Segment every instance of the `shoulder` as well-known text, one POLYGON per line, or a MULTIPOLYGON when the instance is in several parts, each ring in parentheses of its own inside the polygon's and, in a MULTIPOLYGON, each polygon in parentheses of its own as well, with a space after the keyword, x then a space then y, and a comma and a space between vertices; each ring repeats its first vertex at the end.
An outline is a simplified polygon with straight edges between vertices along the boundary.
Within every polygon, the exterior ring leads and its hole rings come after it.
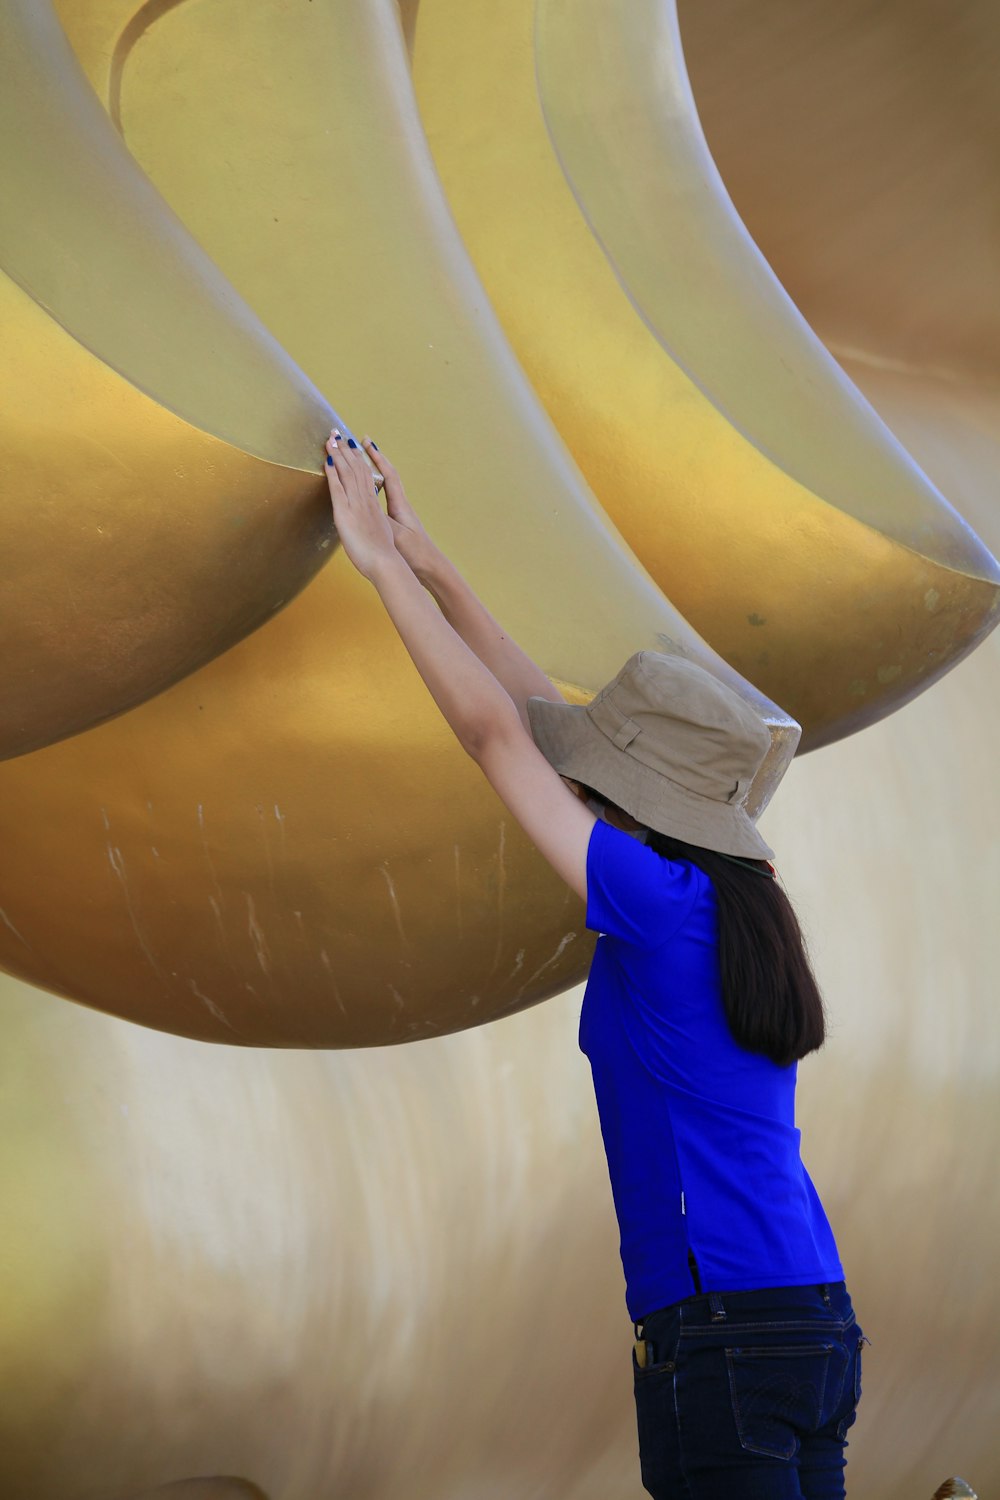
POLYGON ((675 935, 700 901, 715 895, 710 881, 698 867, 686 861, 672 861, 614 826, 598 821, 592 830, 587 852, 587 927, 645 947, 659 945, 675 935))

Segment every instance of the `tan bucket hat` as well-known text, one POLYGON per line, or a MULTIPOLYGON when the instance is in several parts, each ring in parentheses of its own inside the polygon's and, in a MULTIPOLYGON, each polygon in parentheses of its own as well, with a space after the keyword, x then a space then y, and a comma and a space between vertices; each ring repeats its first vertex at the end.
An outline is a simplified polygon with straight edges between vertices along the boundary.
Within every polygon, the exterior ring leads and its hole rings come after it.
POLYGON ((614 679, 587 705, 571 705, 531 696, 527 709, 534 741, 558 773, 590 786, 648 827, 694 845, 745 858, 770 860, 772 854, 746 810, 745 801, 751 784, 772 742, 765 723, 744 700, 708 671, 683 658, 644 650, 632 656, 614 679))

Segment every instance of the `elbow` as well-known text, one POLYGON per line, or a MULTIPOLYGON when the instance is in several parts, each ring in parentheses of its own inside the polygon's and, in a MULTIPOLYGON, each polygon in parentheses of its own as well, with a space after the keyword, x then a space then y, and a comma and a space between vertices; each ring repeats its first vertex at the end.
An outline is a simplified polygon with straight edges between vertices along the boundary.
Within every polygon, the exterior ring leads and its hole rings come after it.
POLYGON ((464 752, 480 766, 489 755, 491 746, 496 740, 495 728, 490 724, 478 721, 464 727, 458 737, 464 752))
POLYGON ((465 726, 459 735, 460 743, 467 754, 481 766, 495 755, 497 747, 509 742, 512 734, 522 734, 526 731, 512 702, 509 711, 505 708, 477 718, 465 726))

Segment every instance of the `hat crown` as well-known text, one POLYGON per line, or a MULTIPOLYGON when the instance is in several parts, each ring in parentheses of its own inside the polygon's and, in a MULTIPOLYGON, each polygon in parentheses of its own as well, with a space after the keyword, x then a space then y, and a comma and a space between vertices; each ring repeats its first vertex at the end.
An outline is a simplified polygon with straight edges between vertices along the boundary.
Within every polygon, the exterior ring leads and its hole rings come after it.
POLYGON ((608 683, 585 709, 595 728, 618 750, 695 795, 719 802, 741 805, 770 746, 770 733, 760 717, 731 689, 699 665, 682 658, 644 650, 631 657, 612 682, 608 683))
POLYGON ((754 859, 770 859, 772 852, 760 835, 746 807, 747 793, 772 744, 768 726, 747 702, 708 671, 684 658, 644 650, 631 657, 615 678, 585 706, 533 696, 526 703, 535 742, 558 773, 595 789, 649 828, 689 844, 754 859))

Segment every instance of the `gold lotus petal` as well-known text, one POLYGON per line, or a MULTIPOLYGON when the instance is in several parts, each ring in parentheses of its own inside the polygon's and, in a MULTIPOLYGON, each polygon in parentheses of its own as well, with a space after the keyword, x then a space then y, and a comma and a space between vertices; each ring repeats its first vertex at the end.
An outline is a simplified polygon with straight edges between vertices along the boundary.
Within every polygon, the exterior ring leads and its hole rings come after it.
POLYGON ((327 557, 333 533, 319 457, 331 410, 166 206, 132 159, 94 96, 47 5, 8 0, 0 7, 0 52, 7 61, 0 96, 0 197, 0 318, 5 332, 0 379, 0 492, 4 514, 4 586, 0 594, 0 651, 4 663, 0 755, 16 755, 94 724, 159 691, 252 631, 304 586, 327 557))
POLYGON ((860 25, 844 11, 833 24, 826 0, 801 0, 751 7, 738 0, 682 0, 679 10, 686 59, 709 147, 744 222, 811 325, 936 485, 962 512, 996 554, 1000 549, 995 493, 995 434, 1000 431, 1000 256, 997 252, 998 189, 992 153, 985 145, 1000 133, 1000 95, 995 87, 1000 44, 1000 10, 982 0, 944 17, 897 0, 885 0, 873 25, 860 25), (765 70, 769 79, 764 102, 758 82, 765 70))
POLYGON ((880 421, 808 328, 744 230, 705 147, 684 66, 673 6, 650 0, 631 5, 421 0, 413 32, 413 71, 422 117, 457 223, 517 354, 599 499, 665 592, 725 658, 803 722, 803 745, 821 744, 872 722, 928 686, 993 628, 1000 608, 1000 568, 880 421))

